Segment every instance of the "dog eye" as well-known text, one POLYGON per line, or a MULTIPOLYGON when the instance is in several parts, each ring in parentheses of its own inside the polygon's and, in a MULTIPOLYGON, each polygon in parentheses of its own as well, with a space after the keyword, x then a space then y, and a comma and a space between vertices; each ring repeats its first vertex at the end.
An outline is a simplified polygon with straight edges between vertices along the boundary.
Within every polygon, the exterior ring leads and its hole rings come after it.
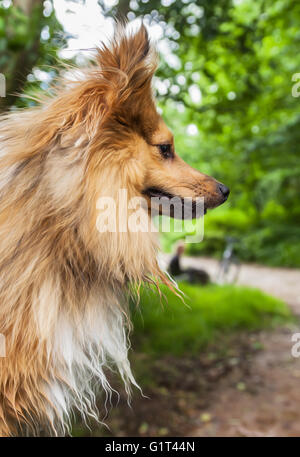
POLYGON ((165 159, 171 158, 175 155, 173 153, 171 144, 160 144, 162 145, 158 145, 159 150, 161 154, 165 159))

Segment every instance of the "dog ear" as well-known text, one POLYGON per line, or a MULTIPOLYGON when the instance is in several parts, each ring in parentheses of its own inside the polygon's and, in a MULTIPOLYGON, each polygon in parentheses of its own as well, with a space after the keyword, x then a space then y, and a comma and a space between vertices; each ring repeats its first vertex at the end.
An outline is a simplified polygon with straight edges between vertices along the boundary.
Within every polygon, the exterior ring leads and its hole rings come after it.
POLYGON ((155 51, 150 42, 146 27, 142 25, 137 32, 127 33, 124 25, 117 24, 113 38, 111 42, 108 46, 104 45, 98 49, 97 61, 101 72, 101 76, 104 80, 106 84, 105 97, 107 104, 111 109, 115 103, 119 106, 127 101, 130 96, 141 97, 146 93, 151 91, 151 81, 157 66, 157 56, 155 51))

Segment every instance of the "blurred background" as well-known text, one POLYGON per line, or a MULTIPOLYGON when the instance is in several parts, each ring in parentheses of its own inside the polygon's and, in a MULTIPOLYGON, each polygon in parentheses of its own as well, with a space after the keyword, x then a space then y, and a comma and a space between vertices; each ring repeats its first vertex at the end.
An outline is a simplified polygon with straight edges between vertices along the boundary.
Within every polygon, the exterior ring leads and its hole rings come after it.
POLYGON ((94 47, 111 35, 114 17, 127 17, 134 27, 143 19, 160 54, 160 64, 153 84, 161 114, 174 133, 177 151, 189 164, 225 183, 232 190, 228 202, 205 216, 205 234, 202 243, 183 244, 181 240, 196 229, 193 224, 179 234, 174 221, 171 232, 161 234, 162 260, 186 295, 185 304, 167 290, 162 304, 153 291, 143 290, 139 307, 132 303, 134 327, 131 356, 133 369, 147 399, 134 391, 131 410, 116 375, 112 375, 112 385, 122 393, 112 400, 114 407, 107 412, 102 408, 103 400, 99 394, 100 416, 108 427, 91 422, 88 427, 77 417, 72 434, 79 436, 300 436, 300 366, 297 358, 291 356, 292 335, 299 327, 300 301, 300 98, 300 3, 281 0, 73 0, 0 0, 0 71, 6 79, 6 97, 0 97, 0 111, 13 110, 36 103, 25 95, 35 96, 39 91, 48 91, 65 61, 83 66, 92 58, 94 47))

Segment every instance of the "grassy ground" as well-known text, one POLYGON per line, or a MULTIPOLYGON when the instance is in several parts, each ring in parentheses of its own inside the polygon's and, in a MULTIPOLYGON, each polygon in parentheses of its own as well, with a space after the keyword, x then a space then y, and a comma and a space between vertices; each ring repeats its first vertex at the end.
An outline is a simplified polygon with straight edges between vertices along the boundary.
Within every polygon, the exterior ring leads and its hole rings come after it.
POLYGON ((109 429, 92 423, 90 431, 79 418, 73 430, 73 436, 181 436, 194 426, 194 417, 202 411, 205 416, 209 396, 221 380, 237 369, 243 382, 237 383, 237 390, 244 386, 244 378, 247 379, 251 359, 255 354, 263 349, 258 335, 261 329, 289 324, 293 318, 287 306, 282 302, 255 289, 227 285, 223 286, 211 285, 202 287, 181 283, 180 288, 185 294, 185 304, 166 288, 162 288, 165 297, 161 302, 156 292, 148 289, 142 290, 139 308, 132 304, 132 313, 134 329, 131 339, 133 348, 130 352, 131 363, 134 374, 146 397, 142 397, 138 391, 134 391, 132 408, 128 408, 128 399, 122 383, 115 374, 109 378, 113 386, 120 394, 120 399, 113 398, 113 407, 106 419, 103 410, 103 397, 99 396, 98 403, 100 414, 109 429))
POLYGON ((206 346, 236 331, 246 330, 253 331, 272 326, 285 322, 291 318, 291 314, 286 305, 281 301, 265 294, 259 290, 229 285, 224 286, 212 285, 201 287, 181 282, 180 289, 185 293, 185 304, 171 292, 165 288, 163 290, 165 297, 162 302, 155 291, 149 290, 142 291, 140 308, 133 311, 134 330, 133 337, 133 347, 140 352, 156 355, 172 354, 180 357, 185 354, 194 355, 206 346))

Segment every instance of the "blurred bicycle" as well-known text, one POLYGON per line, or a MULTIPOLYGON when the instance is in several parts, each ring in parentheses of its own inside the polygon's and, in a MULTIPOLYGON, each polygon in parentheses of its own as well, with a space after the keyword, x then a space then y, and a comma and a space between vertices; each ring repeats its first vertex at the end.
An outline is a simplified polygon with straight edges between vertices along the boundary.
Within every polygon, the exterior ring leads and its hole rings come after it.
POLYGON ((217 283, 221 284, 228 283, 236 283, 241 268, 241 264, 238 258, 235 254, 235 247, 239 239, 232 237, 225 237, 226 242, 225 247, 222 258, 219 264, 219 268, 217 276, 217 283))

